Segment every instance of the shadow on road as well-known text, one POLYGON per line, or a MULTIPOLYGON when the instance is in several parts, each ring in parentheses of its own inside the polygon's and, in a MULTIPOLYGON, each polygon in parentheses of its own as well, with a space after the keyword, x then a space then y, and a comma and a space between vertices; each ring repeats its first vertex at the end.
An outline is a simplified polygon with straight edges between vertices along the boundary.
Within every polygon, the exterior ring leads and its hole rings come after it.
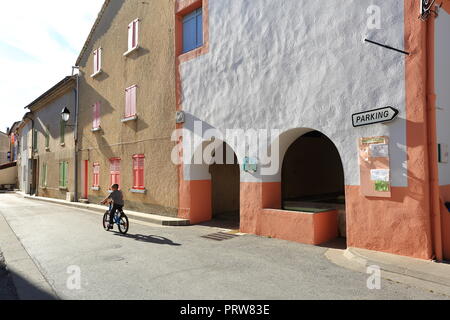
POLYGON ((2 296, 2 300, 58 300, 58 298, 52 294, 41 288, 32 283, 20 275, 13 271, 9 270, 7 275, 12 279, 11 283, 9 283, 7 288, 9 292, 9 297, 3 298, 2 296))
POLYGON ((175 243, 171 240, 167 238, 160 236, 151 235, 131 234, 122 234, 118 232, 114 232, 114 235, 122 237, 129 238, 133 239, 137 241, 152 243, 164 245, 178 246, 182 245, 178 243, 175 243))

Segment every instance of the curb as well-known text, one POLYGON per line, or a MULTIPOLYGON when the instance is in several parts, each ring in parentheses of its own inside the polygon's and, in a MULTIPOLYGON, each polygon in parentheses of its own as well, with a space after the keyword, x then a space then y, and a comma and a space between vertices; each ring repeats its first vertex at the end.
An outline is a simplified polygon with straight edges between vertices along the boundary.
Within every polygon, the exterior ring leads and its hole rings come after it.
MULTIPOLYGON (((126 211, 126 215, 131 219, 149 223, 158 224, 164 226, 186 226, 190 225, 190 220, 184 219, 169 217, 153 214, 143 213, 130 211, 126 211)), ((107 207, 97 207, 91 204, 86 204, 78 202, 68 202, 63 200, 40 197, 31 196, 15 192, 19 195, 26 199, 28 199, 56 204, 83 209, 100 213, 105 213, 107 207)))
POLYGON ((445 286, 450 288, 450 278, 440 276, 429 273, 422 272, 403 266, 386 263, 374 260, 369 258, 358 252, 353 248, 347 248, 343 255, 349 260, 357 263, 366 267, 373 265, 379 266, 381 270, 388 272, 410 277, 420 280, 435 283, 440 285, 445 286))

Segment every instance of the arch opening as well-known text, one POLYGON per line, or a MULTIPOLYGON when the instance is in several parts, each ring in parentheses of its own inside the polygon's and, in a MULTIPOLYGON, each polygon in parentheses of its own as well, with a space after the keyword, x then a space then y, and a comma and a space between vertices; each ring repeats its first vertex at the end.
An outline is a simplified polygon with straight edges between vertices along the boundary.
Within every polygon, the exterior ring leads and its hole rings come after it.
POLYGON ((311 131, 302 135, 293 142, 287 150, 283 160, 281 178, 282 210, 315 212, 324 209, 333 209, 338 211, 339 223, 339 235, 344 238, 346 237, 345 208, 345 186, 343 165, 337 148, 331 140, 319 131, 311 131))

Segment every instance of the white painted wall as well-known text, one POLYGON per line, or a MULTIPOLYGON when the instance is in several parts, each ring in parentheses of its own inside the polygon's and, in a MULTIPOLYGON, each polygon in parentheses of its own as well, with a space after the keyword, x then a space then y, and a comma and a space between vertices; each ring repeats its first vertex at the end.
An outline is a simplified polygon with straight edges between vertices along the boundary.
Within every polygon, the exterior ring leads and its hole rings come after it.
POLYGON ((30 189, 31 174, 30 169, 29 152, 30 142, 29 135, 31 135, 31 122, 28 122, 22 129, 20 133, 20 147, 19 154, 20 154, 18 171, 19 175, 19 189, 25 193, 29 193, 30 189))
MULTIPOLYGON (((438 143, 446 144, 450 146, 450 37, 450 16, 442 9, 436 22, 435 43, 435 79, 437 99, 437 127, 438 143)), ((439 185, 450 185, 450 163, 439 163, 439 185)))
MULTIPOLYGON (((268 0, 209 0, 209 12, 210 52, 181 65, 182 93, 182 106, 187 114, 185 128, 192 131, 194 119, 203 120, 203 126, 217 128, 223 131, 228 128, 279 129, 284 132, 294 128, 311 128, 321 131, 335 143, 341 155, 347 185, 359 185, 359 171, 357 141, 359 137, 385 135, 390 136, 392 182, 394 186, 407 186, 405 103, 405 58, 403 54, 365 43, 362 39, 367 38, 404 49, 404 15, 403 0, 331 0, 323 1, 289 0, 278 1, 268 0), (352 127, 351 114, 390 105, 400 110, 399 119, 391 124, 380 124, 356 129, 352 127), (381 29, 369 30, 367 8, 374 4, 381 8, 381 29)), ((185 174, 185 179, 205 179, 205 172, 198 171, 185 174)), ((257 175, 243 174, 242 181, 253 181, 262 179, 257 175)), ((279 175, 261 178, 265 181, 279 181, 279 175)), ((244 155, 237 155, 241 161, 244 155)), ((187 165, 184 172, 190 171, 187 165)))

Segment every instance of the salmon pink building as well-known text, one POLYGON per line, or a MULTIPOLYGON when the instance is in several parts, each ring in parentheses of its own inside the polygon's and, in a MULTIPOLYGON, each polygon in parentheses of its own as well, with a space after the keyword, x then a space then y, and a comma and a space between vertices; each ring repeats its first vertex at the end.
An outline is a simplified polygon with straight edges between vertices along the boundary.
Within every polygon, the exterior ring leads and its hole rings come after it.
POLYGON ((319 1, 293 0, 236 0, 230 1, 214 0, 178 0, 176 4, 176 52, 177 118, 179 133, 179 216, 196 223, 213 220, 234 221, 242 232, 313 244, 321 244, 339 236, 345 237, 349 246, 426 259, 450 259, 450 214, 445 205, 450 199, 450 166, 448 157, 450 108, 450 0, 341 0, 319 1))

